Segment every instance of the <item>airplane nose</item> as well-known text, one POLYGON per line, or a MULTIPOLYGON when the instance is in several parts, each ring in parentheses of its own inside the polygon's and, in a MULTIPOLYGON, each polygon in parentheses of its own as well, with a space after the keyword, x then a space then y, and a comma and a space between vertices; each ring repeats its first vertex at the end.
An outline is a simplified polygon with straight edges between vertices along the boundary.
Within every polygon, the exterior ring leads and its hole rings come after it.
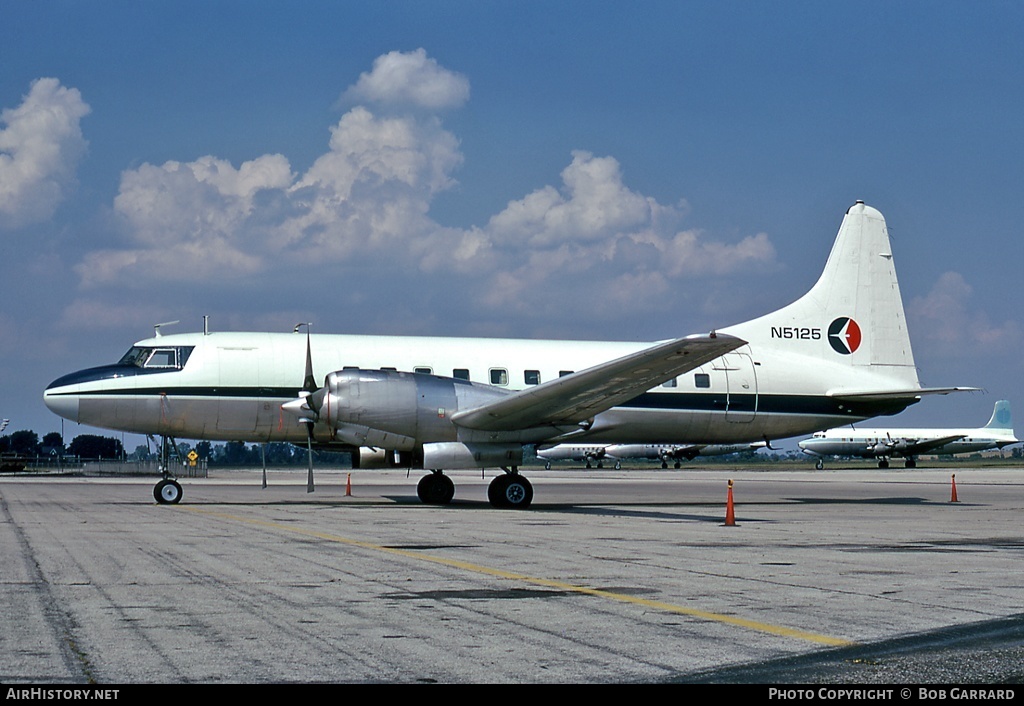
POLYGON ((79 422, 79 395, 71 392, 61 392, 61 388, 48 388, 44 393, 44 402, 51 411, 60 416, 71 421, 79 422))

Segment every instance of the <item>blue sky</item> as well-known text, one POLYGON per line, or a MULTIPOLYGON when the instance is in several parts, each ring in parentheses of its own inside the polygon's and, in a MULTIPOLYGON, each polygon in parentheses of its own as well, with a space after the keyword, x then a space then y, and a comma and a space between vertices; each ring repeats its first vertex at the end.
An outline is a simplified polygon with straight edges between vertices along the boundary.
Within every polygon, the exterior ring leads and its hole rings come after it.
MULTIPOLYGON (((922 384, 978 386, 987 393, 930 398, 880 425, 981 426, 1002 397, 1023 408, 1020 203, 1024 181, 1024 5, 1016 2, 255 2, 0 1, 0 237, 4 252, 0 297, 0 416, 12 419, 8 430, 60 431, 60 421, 41 404, 42 389, 62 373, 115 360, 158 321, 181 320, 175 331, 200 330, 207 314, 213 330, 290 330, 296 321, 313 321, 315 331, 648 340, 704 331, 758 316, 796 298, 816 280, 846 208, 859 198, 882 211, 888 222, 922 384)), ((65 424, 66 439, 96 430, 65 424)))

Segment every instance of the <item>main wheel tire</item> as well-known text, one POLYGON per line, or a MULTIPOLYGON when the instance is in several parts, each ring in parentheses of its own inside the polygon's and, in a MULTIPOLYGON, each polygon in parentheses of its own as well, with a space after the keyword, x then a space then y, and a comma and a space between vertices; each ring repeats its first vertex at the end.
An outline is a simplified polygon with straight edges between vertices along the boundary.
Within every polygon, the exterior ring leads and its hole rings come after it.
POLYGON ((422 477, 417 486, 417 493, 421 501, 426 504, 443 505, 449 504, 454 497, 455 489, 453 481, 442 473, 432 473, 422 477))
POLYGON ((493 507, 498 508, 526 509, 531 505, 533 497, 533 489, 531 483, 524 477, 517 474, 505 474, 494 478, 488 487, 488 500, 493 507))
POLYGON ((508 477, 504 474, 494 478, 488 486, 488 500, 492 507, 499 508, 503 508, 507 506, 504 500, 504 486, 508 477))
POLYGON ((169 479, 165 479, 158 482, 154 488, 154 497, 159 504, 176 504, 180 502, 182 495, 182 488, 176 481, 169 479))
POLYGON ((510 476, 510 481, 505 488, 505 499, 507 506, 516 509, 526 509, 531 505, 533 497, 533 491, 532 484, 524 477, 518 475, 510 476))

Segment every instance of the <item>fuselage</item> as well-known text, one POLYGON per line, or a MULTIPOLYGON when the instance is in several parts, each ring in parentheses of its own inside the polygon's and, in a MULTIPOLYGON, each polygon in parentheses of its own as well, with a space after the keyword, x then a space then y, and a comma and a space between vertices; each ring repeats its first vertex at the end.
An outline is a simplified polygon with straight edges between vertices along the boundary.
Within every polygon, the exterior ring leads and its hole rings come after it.
MULTIPOLYGON (((282 416, 280 405, 296 398, 302 386, 307 337, 303 334, 223 332, 164 335, 137 342, 119 363, 75 372, 55 380, 43 393, 47 406, 65 419, 111 430, 191 439, 306 442, 306 427, 282 416)), ((802 353, 799 339, 766 346, 747 345, 602 413, 575 440, 596 443, 736 443, 789 437, 904 409, 913 399, 841 402, 825 393, 848 386, 855 388, 883 388, 892 382, 865 367, 857 370, 802 353)), ((649 347, 651 343, 342 335, 316 334, 309 337, 314 372, 319 385, 327 373, 347 368, 386 369, 466 379, 511 391, 523 389, 649 347)), ((327 441, 332 439, 331 429, 316 427, 314 437, 327 441)))

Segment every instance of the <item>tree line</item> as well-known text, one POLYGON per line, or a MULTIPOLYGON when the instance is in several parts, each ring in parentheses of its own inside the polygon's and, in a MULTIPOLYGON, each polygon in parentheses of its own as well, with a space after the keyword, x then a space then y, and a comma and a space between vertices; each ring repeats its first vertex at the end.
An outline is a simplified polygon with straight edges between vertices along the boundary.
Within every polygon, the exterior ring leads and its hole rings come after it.
MULTIPOLYGON (((72 457, 91 460, 119 460, 132 462, 153 461, 159 458, 158 446, 138 445, 133 452, 127 452, 120 439, 88 434, 78 435, 66 446, 60 432, 51 432, 40 438, 34 431, 23 430, 0 436, 0 454, 29 459, 63 458, 72 457)), ((185 459, 193 449, 199 458, 211 466, 260 466, 265 461, 267 465, 276 466, 306 465, 307 461, 307 451, 290 443, 274 442, 263 445, 234 441, 221 444, 213 444, 207 440, 194 444, 179 443, 175 450, 179 458, 185 459)), ((321 458, 327 453, 318 453, 316 457, 321 458)))

